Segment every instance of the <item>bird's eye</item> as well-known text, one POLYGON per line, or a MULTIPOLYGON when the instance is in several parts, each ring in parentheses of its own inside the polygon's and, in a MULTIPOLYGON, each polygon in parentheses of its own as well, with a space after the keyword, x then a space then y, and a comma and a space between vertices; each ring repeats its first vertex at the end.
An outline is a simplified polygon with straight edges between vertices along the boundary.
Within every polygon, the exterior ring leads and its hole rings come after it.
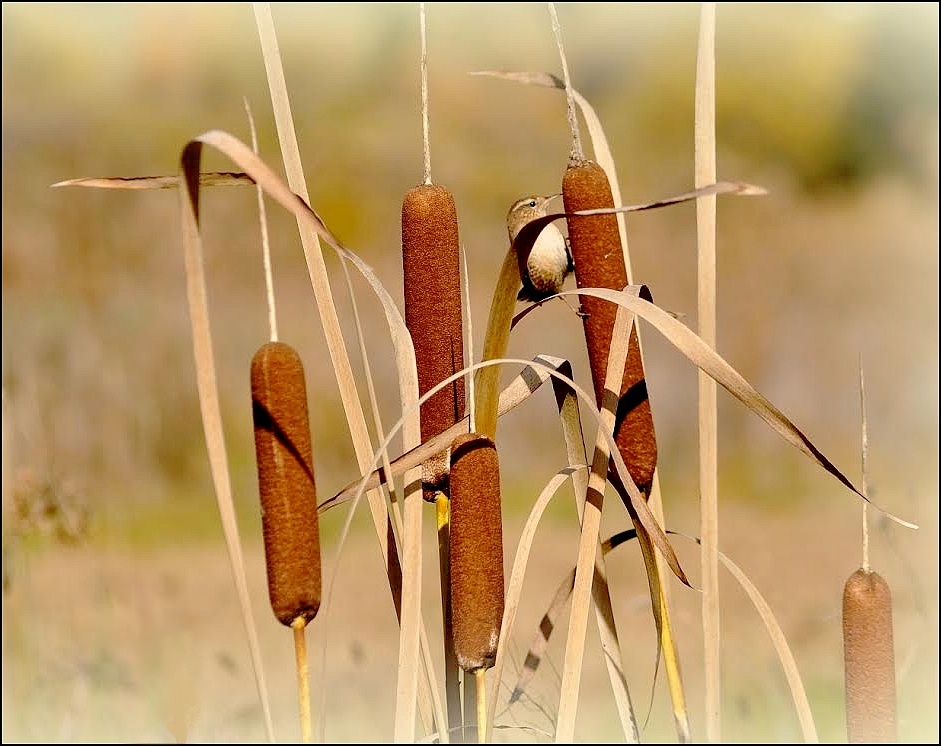
POLYGON ((535 200, 530 200, 528 204, 528 206, 532 208, 536 207, 536 203, 537 204, 535 200))

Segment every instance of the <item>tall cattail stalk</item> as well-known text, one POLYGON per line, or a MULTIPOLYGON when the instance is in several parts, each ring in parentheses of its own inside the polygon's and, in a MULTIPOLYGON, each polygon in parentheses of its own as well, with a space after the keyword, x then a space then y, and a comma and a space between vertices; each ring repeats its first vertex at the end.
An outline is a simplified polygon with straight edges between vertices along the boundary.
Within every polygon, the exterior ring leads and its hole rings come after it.
MULTIPOLYGON (((464 367, 460 247, 457 213, 453 195, 446 187, 432 183, 429 129, 425 8, 422 2, 419 9, 422 47, 420 69, 421 82, 424 180, 405 194, 401 213, 403 277, 406 325, 414 345, 420 397, 464 367)), ((451 643, 451 604, 448 592, 449 563, 449 453, 445 450, 428 458, 421 467, 424 499, 436 503, 436 520, 439 539, 439 565, 441 576, 443 627, 445 635, 445 684, 448 714, 448 731, 457 732, 462 721, 457 667, 451 643)), ((425 441, 442 433, 463 417, 465 405, 464 378, 458 378, 422 404, 420 410, 421 440, 425 441)))
MULTIPOLYGON (((699 461, 701 558, 703 594, 702 613, 704 648, 704 681, 706 736, 709 742, 721 741, 720 613, 719 594, 717 447, 718 434, 717 413, 717 387, 714 379, 700 369, 698 376, 699 461)), ((715 81, 715 3, 702 3, 696 73, 694 131, 695 187, 700 188, 716 182, 715 81)), ((697 199, 698 313, 698 332, 701 339, 712 348, 716 347, 716 199, 713 194, 697 199)))

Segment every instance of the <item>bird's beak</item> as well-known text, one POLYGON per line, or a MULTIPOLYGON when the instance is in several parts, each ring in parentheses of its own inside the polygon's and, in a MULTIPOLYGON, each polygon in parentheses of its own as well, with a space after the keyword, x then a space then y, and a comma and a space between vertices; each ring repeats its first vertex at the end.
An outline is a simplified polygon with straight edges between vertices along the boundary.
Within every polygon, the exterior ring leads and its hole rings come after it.
POLYGON ((562 197, 562 193, 558 193, 548 196, 546 199, 547 202, 551 201, 560 197, 562 197))

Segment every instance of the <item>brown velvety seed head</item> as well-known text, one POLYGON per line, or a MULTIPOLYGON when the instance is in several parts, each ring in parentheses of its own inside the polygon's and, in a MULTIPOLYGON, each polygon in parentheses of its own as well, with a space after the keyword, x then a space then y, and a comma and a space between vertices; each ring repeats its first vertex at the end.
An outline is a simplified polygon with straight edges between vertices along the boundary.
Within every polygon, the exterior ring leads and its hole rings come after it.
MULTIPOLYGON (((615 425, 615 440, 633 480, 645 494, 649 493, 657 460, 657 443, 637 335, 635 328, 631 333, 624 377, 621 387, 615 425)), ((577 286, 582 289, 595 287, 621 290, 628 284, 616 216, 611 214, 598 216, 571 216, 567 220, 577 286)), ((583 321, 595 395, 600 407, 617 306, 599 298, 583 296, 581 300, 582 309, 587 315, 583 321)), ((603 168, 590 160, 567 168, 563 181, 563 199, 566 212, 615 206, 610 185, 603 168)))
MULTIPOLYGON (((403 201, 402 214, 403 268, 405 303, 405 320, 414 344, 420 396, 464 367, 460 270, 460 248, 456 207, 450 191, 443 186, 424 184, 409 190, 403 201)), ((459 379, 433 396, 421 406, 420 416, 422 441, 442 433, 462 417, 465 404, 464 379, 459 379)))
POLYGON ((843 602, 843 623, 847 732, 849 743, 897 743, 896 688, 891 595, 887 582, 878 574, 861 569, 853 573, 844 585, 843 602))
POLYGON ((255 442, 270 604, 275 615, 282 624, 289 625, 300 615, 309 621, 317 615, 321 601, 321 565, 318 516, 305 378, 301 360, 292 347, 282 342, 269 342, 256 352, 251 365, 251 384, 255 442))
POLYGON ((452 444, 450 481, 451 490, 450 557, 454 646, 458 662, 463 670, 470 672, 494 666, 504 609, 504 580, 502 524, 498 456, 492 439, 473 433, 458 437, 452 444))

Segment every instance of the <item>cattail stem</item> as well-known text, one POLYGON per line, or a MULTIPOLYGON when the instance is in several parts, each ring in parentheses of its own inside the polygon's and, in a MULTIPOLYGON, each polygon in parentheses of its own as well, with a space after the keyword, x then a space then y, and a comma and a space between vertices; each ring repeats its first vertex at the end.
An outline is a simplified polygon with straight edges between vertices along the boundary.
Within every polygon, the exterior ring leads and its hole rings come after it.
POLYGON ((459 668, 454 651, 454 647, 450 577, 449 549, 450 543, 450 501, 446 493, 438 491, 435 502, 439 557, 439 569, 442 605, 445 664, 445 689, 448 725, 448 729, 455 739, 459 740, 462 721, 462 709, 460 693, 459 668))
POLYGON ((486 669, 482 668, 474 671, 474 676, 476 684, 476 718, 478 735, 477 742, 483 744, 488 742, 487 723, 486 682, 486 669))
MULTIPOLYGON (((426 183, 410 189, 403 200, 401 218, 405 321, 414 346, 420 396, 464 367, 460 249, 457 215, 453 196, 447 187, 426 183)), ((420 405, 420 429, 422 441, 426 441, 442 433, 462 418, 465 404, 465 381, 460 377, 420 405)), ((448 494, 449 455, 445 450, 431 456, 422 465, 423 494, 426 500, 438 503, 439 496, 448 494)), ((446 654, 448 700, 452 702, 457 670, 452 657, 446 654)), ((439 566, 446 564, 449 551, 446 545, 439 547, 439 566)), ((437 516, 447 522, 449 511, 446 501, 437 516)), ((453 721, 459 711, 449 706, 448 721, 453 721)), ((443 601, 447 625, 449 599, 445 597, 443 601)), ((439 523, 439 537, 449 537, 439 523)))
POLYGON ((309 677, 306 648, 306 638, 305 634, 307 622, 303 616, 299 616, 291 624, 294 633, 295 655, 298 685, 298 700, 301 735, 303 743, 311 743, 313 739, 312 734, 309 681, 309 677))
MULTIPOLYGON (((701 512, 702 621, 704 642, 704 678, 706 737, 712 743, 721 742, 721 692, 718 534, 719 530, 717 471, 718 450, 717 387, 715 380, 703 371, 698 371, 699 481, 701 512)), ((695 185, 698 189, 716 181, 715 69, 715 3, 702 3, 696 71, 694 139, 695 185)), ((701 197, 697 200, 698 314, 698 332, 704 342, 715 349, 716 343, 716 195, 701 197)))
POLYGON ((463 688, 463 707, 461 735, 464 743, 473 743, 477 741, 476 703, 477 678, 468 672, 463 670, 462 674, 463 688))
MULTIPOLYGON (((861 567, 845 583, 843 595, 843 623, 847 734, 850 743, 888 743, 897 741, 895 668, 891 594, 887 582, 869 567, 868 503, 864 500, 862 519, 863 558, 861 567)), ((860 360, 859 369, 861 413, 862 491, 868 499, 868 429, 863 368, 860 360)))
POLYGON ((561 34, 561 29, 554 2, 547 3, 551 19, 553 31, 555 37, 563 71, 563 77, 567 101, 567 116, 572 138, 572 146, 570 154, 570 163, 577 163, 584 160, 584 154, 581 142, 573 90, 570 79, 566 56, 561 34))
POLYGON ((431 173, 431 161, 429 127, 427 43, 425 3, 419 3, 420 30, 421 44, 421 57, 420 66, 422 110, 423 144, 424 184, 428 185, 432 184, 431 173))
MULTIPOLYGON (((868 437, 868 428, 863 367, 860 358, 859 369, 861 416, 861 479, 862 493, 867 499, 870 497, 868 483, 868 452, 869 448, 868 437)), ((864 500, 862 504, 862 563, 861 568, 865 571, 870 570, 869 557, 869 539, 868 502, 864 500)))

